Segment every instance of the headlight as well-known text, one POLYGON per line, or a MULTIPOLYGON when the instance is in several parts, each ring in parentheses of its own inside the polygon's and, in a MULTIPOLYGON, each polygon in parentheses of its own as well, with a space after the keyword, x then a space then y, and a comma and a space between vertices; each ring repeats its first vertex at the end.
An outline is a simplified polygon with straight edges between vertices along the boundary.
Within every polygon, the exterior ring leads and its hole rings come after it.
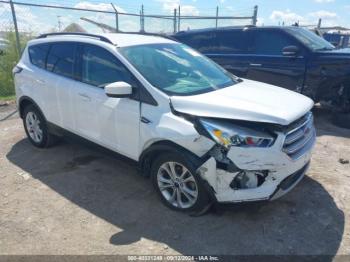
POLYGON ((243 127, 233 124, 217 120, 200 119, 199 121, 204 129, 205 129, 212 139, 213 139, 219 144, 223 146, 227 149, 232 146, 249 147, 268 147, 272 145, 275 139, 270 135, 264 132, 254 130, 249 128, 243 127))

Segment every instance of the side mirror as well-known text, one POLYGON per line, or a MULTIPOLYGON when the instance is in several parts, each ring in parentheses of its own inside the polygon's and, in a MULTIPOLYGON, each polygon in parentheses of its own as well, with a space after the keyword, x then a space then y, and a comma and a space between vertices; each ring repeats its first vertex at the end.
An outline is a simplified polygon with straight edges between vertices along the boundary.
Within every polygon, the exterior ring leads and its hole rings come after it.
POLYGON ((284 56, 295 57, 297 56, 299 52, 299 48, 296 46, 286 46, 288 47, 284 47, 282 51, 283 55, 284 56))
POLYGON ((105 92, 108 97, 121 98, 130 97, 132 93, 132 86, 129 84, 125 82, 119 81, 121 82, 114 82, 109 84, 105 86, 105 92))

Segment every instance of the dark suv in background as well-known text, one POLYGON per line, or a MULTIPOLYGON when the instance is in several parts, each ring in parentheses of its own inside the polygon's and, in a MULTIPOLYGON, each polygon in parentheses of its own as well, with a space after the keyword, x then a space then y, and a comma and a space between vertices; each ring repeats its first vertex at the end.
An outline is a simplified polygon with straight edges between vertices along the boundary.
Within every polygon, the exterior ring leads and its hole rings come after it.
POLYGON ((310 31, 299 27, 259 27, 250 26, 246 27, 231 27, 183 31, 171 36, 179 41, 191 46, 215 61, 230 72, 240 77, 260 81, 279 86, 307 95, 317 102, 325 102, 333 107, 345 111, 349 111, 350 85, 350 52, 346 50, 336 50, 334 46, 322 38, 310 31))

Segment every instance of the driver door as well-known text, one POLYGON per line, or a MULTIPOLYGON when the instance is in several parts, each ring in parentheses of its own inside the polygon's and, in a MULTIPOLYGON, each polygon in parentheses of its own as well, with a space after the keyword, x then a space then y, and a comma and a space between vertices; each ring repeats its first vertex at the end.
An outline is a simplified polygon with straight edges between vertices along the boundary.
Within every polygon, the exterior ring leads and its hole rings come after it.
POLYGON ((250 79, 267 83, 289 89, 294 91, 301 92, 303 85, 306 66, 305 52, 298 42, 282 31, 264 29, 266 30, 252 30, 253 34, 253 58, 250 63, 247 78, 250 79), (298 56, 294 57, 290 57, 282 55, 282 49, 287 46, 297 46, 300 50, 298 56))
POLYGON ((132 98, 115 98, 109 97, 105 94, 104 87, 107 84, 120 81, 124 81, 136 88, 136 82, 133 76, 114 54, 99 46, 88 44, 81 44, 79 48, 80 56, 78 65, 81 76, 81 80, 74 89, 73 96, 73 103, 75 107, 75 114, 76 132, 82 136, 99 144, 132 158, 137 158, 138 152, 140 120, 140 102, 132 98))

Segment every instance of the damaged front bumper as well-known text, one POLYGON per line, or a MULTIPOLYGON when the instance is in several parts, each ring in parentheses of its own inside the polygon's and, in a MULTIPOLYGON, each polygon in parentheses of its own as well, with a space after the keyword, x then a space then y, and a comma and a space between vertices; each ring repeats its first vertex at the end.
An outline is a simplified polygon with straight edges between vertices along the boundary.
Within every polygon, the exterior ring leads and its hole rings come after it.
POLYGON ((293 188, 301 181, 309 166, 311 155, 316 139, 316 133, 312 123, 308 126, 302 127, 305 132, 299 140, 293 140, 296 136, 298 128, 286 133, 279 133, 273 146, 266 148, 253 148, 231 147, 225 157, 234 164, 237 170, 230 170, 223 168, 218 159, 214 154, 198 168, 197 173, 210 185, 215 197, 218 202, 244 202, 249 201, 272 200, 279 198, 288 192, 293 188), (252 173, 263 174, 262 181, 255 186, 250 186, 246 188, 238 188, 233 186, 233 182, 238 175, 242 174, 242 172, 248 172, 252 173))

